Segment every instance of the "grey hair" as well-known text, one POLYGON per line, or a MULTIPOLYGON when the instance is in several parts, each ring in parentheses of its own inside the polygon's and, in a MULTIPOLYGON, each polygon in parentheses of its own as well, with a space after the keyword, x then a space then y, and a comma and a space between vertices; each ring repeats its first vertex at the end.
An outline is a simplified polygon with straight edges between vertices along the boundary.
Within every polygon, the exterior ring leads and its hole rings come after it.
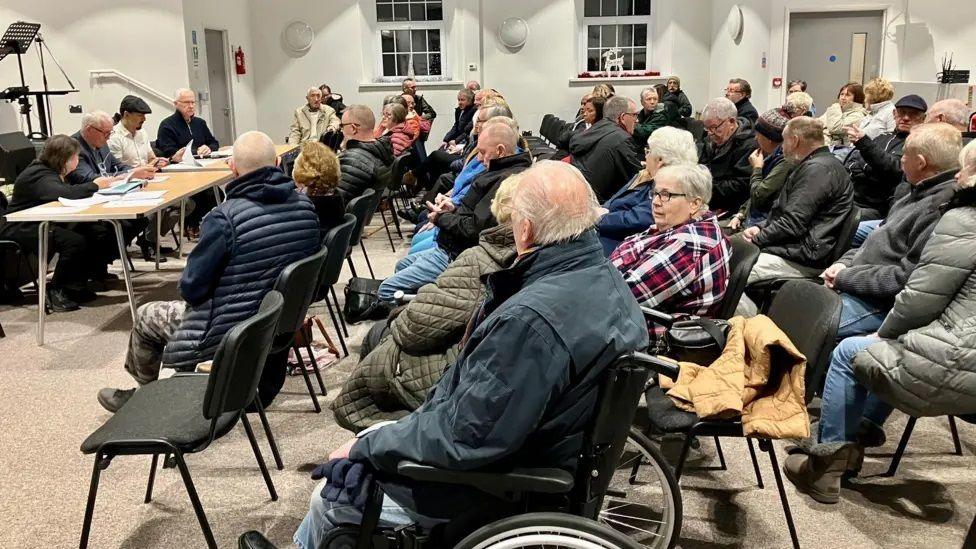
POLYGON ((81 129, 83 130, 88 127, 97 127, 102 123, 106 121, 112 124, 113 120, 110 115, 103 111, 95 111, 86 113, 82 116, 81 125, 81 129))
POLYGON ((658 94, 656 89, 652 86, 651 87, 647 87, 643 89, 640 93, 640 97, 642 101, 643 100, 645 95, 649 93, 653 93, 657 96, 658 94))
POLYGON ((806 92, 801 91, 799 92, 794 92, 787 95, 784 109, 790 116, 794 117, 801 116, 810 111, 814 102, 813 98, 806 92))
POLYGON ((806 143, 822 143, 823 139, 824 125, 821 120, 807 116, 799 116, 789 120, 784 128, 783 133, 784 136, 788 134, 799 138, 806 143))
POLYGON ((545 245, 572 240, 593 228, 598 218, 599 205, 592 189, 580 171, 568 163, 543 159, 524 172, 513 197, 513 216, 527 220, 533 225, 534 245, 545 245))
POLYGON ((655 179, 659 180, 665 178, 673 179, 679 184, 683 192, 690 198, 702 198, 701 212, 707 210, 712 194, 712 176, 709 170, 705 166, 697 164, 678 164, 664 167, 656 173, 655 179))
POLYGON ((486 112, 485 121, 501 116, 511 118, 513 118, 513 113, 509 107, 505 105, 494 105, 481 108, 486 112))
POLYGON ((930 117, 941 114, 945 117, 946 122, 958 128, 965 128, 969 125, 970 117, 969 107, 962 100, 956 99, 946 99, 935 103, 929 108, 928 113, 930 117))
POLYGON ((626 113, 630 107, 631 100, 625 97, 619 95, 615 95, 606 101, 603 108, 603 117, 608 120, 617 123, 620 116, 626 113))
POLYGON ((514 123, 513 119, 495 118, 490 121, 494 123, 487 126, 487 122, 480 135, 480 140, 487 140, 484 142, 494 141, 505 146, 506 150, 509 154, 515 154, 518 141, 517 125, 513 128, 514 123))
POLYGON ((268 135, 259 131, 248 131, 238 137, 233 146, 233 162, 238 173, 242 175, 267 166, 275 166, 277 161, 274 143, 268 135))
POLYGON ((516 120, 508 116, 502 115, 494 116, 489 118, 483 123, 482 130, 483 131, 489 127, 496 124, 504 124, 514 131, 517 137, 519 130, 519 126, 516 120))
POLYGON ((959 167, 958 163, 962 147, 961 132, 945 122, 922 124, 913 128, 911 132, 905 141, 903 153, 922 156, 937 172, 942 172, 959 167))
POLYGON ((702 112, 702 120, 717 119, 723 120, 737 117, 737 109, 734 103, 725 97, 717 97, 708 101, 702 112))
POLYGON ((306 97, 314 93, 318 93, 318 94, 322 95, 323 93, 321 89, 317 87, 310 87, 307 92, 306 97))
POLYGON ((650 155, 659 158, 667 166, 683 164, 696 164, 698 160, 698 154, 694 139, 690 132, 673 127, 665 126, 656 130, 648 137, 647 144, 650 155))
POLYGON ((467 101, 472 102, 474 101, 474 91, 466 87, 459 90, 458 95, 464 96, 467 101))
POLYGON ((173 100, 174 102, 178 101, 181 96, 185 93, 189 93, 195 96, 195 92, 188 88, 178 88, 174 93, 173 100))
MULTIPOLYGON (((971 169, 976 170, 976 140, 971 141, 960 151, 958 159, 959 165, 964 169, 968 168, 971 169)), ((976 174, 966 180, 960 181, 961 187, 966 188, 976 186, 976 174)))

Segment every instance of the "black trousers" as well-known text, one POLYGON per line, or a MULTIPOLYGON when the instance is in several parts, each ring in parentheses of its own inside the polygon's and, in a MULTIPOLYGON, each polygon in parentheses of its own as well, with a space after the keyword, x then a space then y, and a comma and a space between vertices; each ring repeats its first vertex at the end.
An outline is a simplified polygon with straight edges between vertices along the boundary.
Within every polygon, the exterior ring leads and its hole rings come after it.
MULTIPOLYGON (((49 260, 56 252, 60 256, 51 283, 52 287, 83 289, 92 271, 92 256, 88 252, 88 238, 78 229, 82 224, 50 224, 49 229, 48 244, 49 260)), ((18 243, 25 254, 35 255, 38 248, 38 223, 11 223, 6 226, 2 236, 18 243)))
POLYGON ((199 228, 204 216, 212 210, 217 204, 213 190, 207 189, 192 196, 192 201, 196 204, 191 212, 188 208, 185 218, 185 222, 188 227, 199 228))
POLYGON ((450 166, 453 161, 462 157, 457 154, 451 154, 443 149, 439 149, 429 154, 424 162, 420 166, 415 174, 420 185, 425 189, 430 189, 433 183, 442 175, 450 171, 450 166))

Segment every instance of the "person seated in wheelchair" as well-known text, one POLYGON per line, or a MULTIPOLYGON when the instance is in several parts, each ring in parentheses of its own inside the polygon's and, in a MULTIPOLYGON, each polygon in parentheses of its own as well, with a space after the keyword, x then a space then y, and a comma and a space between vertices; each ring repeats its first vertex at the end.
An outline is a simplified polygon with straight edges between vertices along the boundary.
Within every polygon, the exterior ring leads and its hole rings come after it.
MULTIPOLYGON (((654 224, 649 229, 627 238, 611 254, 609 260, 619 270, 638 302, 643 306, 676 316, 712 316, 720 306, 728 284, 731 247, 716 218, 707 208, 711 195, 712 178, 707 168, 692 164, 667 166, 657 171, 651 197, 654 224)), ((647 322, 652 341, 660 341, 664 328, 652 321, 647 322)))
POLYGON ((313 490, 309 512, 294 535, 294 542, 303 549, 317 549, 329 533, 341 525, 359 525, 363 511, 340 493, 361 493, 362 471, 384 475, 381 526, 398 526, 416 522, 422 526, 475 516, 488 522, 509 505, 502 500, 468 488, 442 484, 390 480, 400 462, 411 461, 452 471, 503 471, 521 467, 552 467, 574 472, 583 444, 583 436, 596 406, 602 372, 622 353, 647 347, 648 338, 642 314, 628 287, 603 256, 601 243, 593 229, 598 205, 593 192, 578 169, 561 162, 541 161, 525 172, 514 193, 512 223, 518 257, 512 265, 486 277, 487 297, 468 325, 458 359, 440 380, 421 407, 397 422, 363 432, 333 452, 325 468, 335 482, 323 481, 313 490))

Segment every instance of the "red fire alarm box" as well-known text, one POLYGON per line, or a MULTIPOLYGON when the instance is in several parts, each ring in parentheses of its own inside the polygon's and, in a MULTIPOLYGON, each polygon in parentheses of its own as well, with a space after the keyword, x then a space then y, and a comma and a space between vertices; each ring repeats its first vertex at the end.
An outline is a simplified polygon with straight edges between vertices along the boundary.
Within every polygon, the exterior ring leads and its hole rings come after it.
POLYGON ((780 88, 782 85, 783 79, 780 77, 774 77, 772 80, 772 84, 773 88, 780 88))

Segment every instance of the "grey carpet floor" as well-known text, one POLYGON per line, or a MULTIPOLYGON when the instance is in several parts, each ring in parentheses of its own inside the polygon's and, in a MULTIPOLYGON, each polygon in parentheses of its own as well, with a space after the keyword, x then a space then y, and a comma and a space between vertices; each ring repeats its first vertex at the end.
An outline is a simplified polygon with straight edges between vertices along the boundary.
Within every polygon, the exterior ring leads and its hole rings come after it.
MULTIPOLYGON (((135 384, 122 368, 130 321, 123 285, 79 311, 48 316, 47 345, 39 348, 35 342, 36 305, 0 306, 0 320, 8 336, 0 341, 0 548, 75 547, 78 543, 93 460, 78 450, 83 439, 110 416, 94 400, 101 387, 130 387, 135 384)), ((787 486, 787 492, 803 547, 959 547, 976 510, 976 427, 960 422, 964 456, 954 455, 945 417, 920 420, 896 478, 875 477, 885 470, 906 418, 897 412, 887 427, 889 444, 869 454, 863 476, 843 490, 841 503, 831 506, 816 503, 787 486)), ((280 500, 271 502, 244 434, 239 427, 203 453, 187 458, 190 470, 220 547, 236 547, 236 537, 247 529, 261 530, 282 547, 290 546, 291 535, 306 511, 313 483, 308 470, 351 435, 336 425, 327 405, 358 359, 358 345, 369 326, 350 326, 350 357, 324 370, 329 396, 322 398, 324 413, 314 414, 301 377, 290 377, 268 414, 285 462, 285 471, 271 470, 280 500)), ((738 547, 788 547, 789 539, 768 459, 760 455, 766 489, 757 488, 744 441, 732 439, 723 444, 729 471, 689 471, 682 479, 684 521, 680 546, 687 548, 738 547)), ((143 548, 204 547, 203 538, 178 474, 172 469, 158 473, 153 503, 142 503, 150 461, 149 457, 119 457, 101 476, 90 548, 143 548)), ((136 290, 139 302, 175 298, 181 262, 172 259, 157 273, 147 263, 137 262, 136 290)), ((381 231, 366 241, 377 276, 389 276, 404 244, 393 254, 381 231)), ((361 276, 366 272, 361 251, 353 256, 361 276)), ((705 463, 714 459, 713 445, 705 440, 705 463)), ((257 436, 268 461, 271 457, 260 432, 257 436)), ((786 456, 778 444, 780 463, 786 456)))

